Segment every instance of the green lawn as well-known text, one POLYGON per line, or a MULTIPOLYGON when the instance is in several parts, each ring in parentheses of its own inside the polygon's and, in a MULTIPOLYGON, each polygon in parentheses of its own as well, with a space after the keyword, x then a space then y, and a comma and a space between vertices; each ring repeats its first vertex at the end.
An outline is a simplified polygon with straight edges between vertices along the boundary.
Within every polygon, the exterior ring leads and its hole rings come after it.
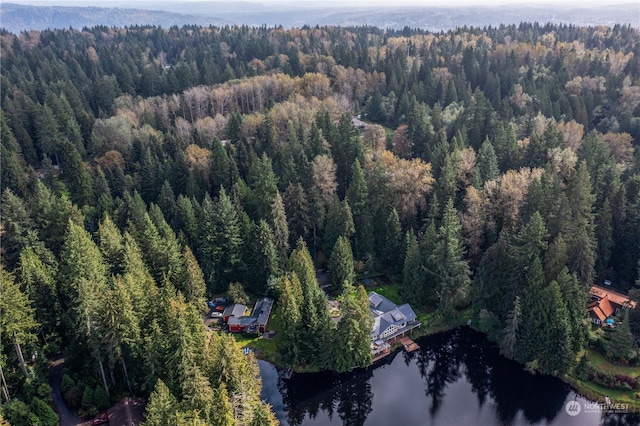
POLYGON ((389 285, 382 287, 373 288, 372 290, 381 295, 385 297, 394 303, 398 305, 405 303, 400 296, 398 292, 399 290, 399 284, 392 284, 394 285, 389 285))
MULTIPOLYGON (((460 326, 465 325, 471 316, 471 307, 461 311, 456 311, 455 316, 452 320, 447 321, 442 318, 438 311, 430 311, 422 310, 412 305, 416 313, 418 321, 422 324, 420 328, 414 330, 414 336, 419 336, 432 334, 451 329, 460 326)), ((374 288, 372 290, 387 298, 397 305, 406 303, 399 294, 399 284, 393 284, 374 288)))
POLYGON ((611 389, 601 385, 588 381, 574 380, 567 380, 576 387, 577 387, 580 393, 584 394, 587 398, 604 402, 604 396, 608 396, 612 401, 614 403, 628 403, 632 409, 636 409, 640 408, 640 401, 634 397, 634 391, 627 391, 611 389))
POLYGON ((634 367, 629 367, 621 366, 613 364, 604 358, 604 356, 598 352, 592 349, 587 349, 587 358, 590 364, 596 369, 603 372, 611 374, 617 374, 629 376, 635 378, 640 377, 640 368, 634 367))
MULTIPOLYGON (((232 335, 239 344, 243 347, 248 347, 256 351, 258 357, 268 360, 277 365, 281 365, 280 355, 278 352, 275 338, 267 339, 252 334, 246 335, 239 333, 232 333, 232 335)), ((277 312, 274 308, 269 320, 268 329, 275 331, 277 336, 281 329, 281 323, 277 312)))
MULTIPOLYGON (((628 403, 631 407, 636 409, 640 408, 640 401, 635 396, 637 390, 622 390, 612 389, 602 385, 589 381, 578 380, 574 378, 568 378, 570 383, 577 387, 581 393, 590 398, 603 401, 605 395, 610 397, 614 403, 628 403)), ((595 369, 604 373, 613 375, 618 374, 637 378, 640 377, 640 369, 636 367, 626 367, 613 364, 606 359, 602 354, 595 350, 591 349, 587 349, 586 354, 589 364, 595 369)))

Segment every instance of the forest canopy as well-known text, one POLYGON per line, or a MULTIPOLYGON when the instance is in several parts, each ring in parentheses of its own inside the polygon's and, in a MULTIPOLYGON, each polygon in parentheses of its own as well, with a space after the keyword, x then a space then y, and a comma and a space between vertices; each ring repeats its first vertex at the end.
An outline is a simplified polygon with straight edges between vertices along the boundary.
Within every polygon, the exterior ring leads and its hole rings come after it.
MULTIPOLYGON (((245 356, 233 338, 205 331, 201 316, 205 301, 232 289, 277 298, 278 314, 287 321, 277 345, 285 361, 341 371, 371 363, 367 340, 355 325, 368 323, 366 294, 356 286, 354 271, 384 272, 400 283, 400 296, 420 309, 435 310, 445 318, 470 307, 479 326, 508 356, 548 375, 565 373, 586 343, 588 288, 606 279, 638 301, 640 249, 640 33, 629 26, 588 27, 525 24, 435 33, 406 29, 307 27, 291 29, 260 27, 140 27, 0 33, 2 72, 0 77, 2 283, 0 303, 15 319, 2 324, 3 415, 15 424, 38 412, 39 402, 23 407, 14 401, 32 401, 43 383, 46 357, 64 352, 68 364, 64 394, 69 405, 90 415, 118 392, 150 396, 147 425, 160 424, 170 413, 173 424, 218 421, 222 424, 274 424, 275 418, 261 399, 255 359, 245 356), (331 267, 331 289, 345 306, 344 322, 334 325, 326 308, 327 296, 318 287, 313 266, 331 267), (329 341, 340 351, 325 353, 329 341)), ((635 310, 629 318, 631 332, 639 336, 640 321, 635 310)))

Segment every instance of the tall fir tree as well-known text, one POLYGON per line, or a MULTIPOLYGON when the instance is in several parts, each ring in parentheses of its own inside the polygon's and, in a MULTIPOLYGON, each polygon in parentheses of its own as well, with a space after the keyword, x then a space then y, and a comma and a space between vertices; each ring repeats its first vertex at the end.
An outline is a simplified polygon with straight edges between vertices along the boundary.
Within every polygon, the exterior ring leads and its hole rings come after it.
POLYGON ((342 293, 346 285, 355 285, 355 273, 353 256, 349 240, 344 236, 340 236, 334 246, 330 257, 328 266, 329 272, 329 281, 333 292, 342 293))
POLYGON ((457 211, 453 205, 451 198, 446 205, 441 224, 437 232, 436 241, 430 262, 436 267, 434 272, 438 278, 440 300, 439 305, 443 315, 451 315, 454 306, 461 307, 467 304, 470 298, 470 271, 468 263, 464 257, 465 251, 461 239, 461 227, 458 217, 457 211))
POLYGON ((351 181, 346 196, 350 205, 352 210, 355 233, 353 237, 354 243, 354 254, 357 259, 362 259, 374 253, 374 247, 373 228, 371 212, 369 205, 369 192, 362 168, 358 159, 356 159, 353 164, 351 170, 351 181))

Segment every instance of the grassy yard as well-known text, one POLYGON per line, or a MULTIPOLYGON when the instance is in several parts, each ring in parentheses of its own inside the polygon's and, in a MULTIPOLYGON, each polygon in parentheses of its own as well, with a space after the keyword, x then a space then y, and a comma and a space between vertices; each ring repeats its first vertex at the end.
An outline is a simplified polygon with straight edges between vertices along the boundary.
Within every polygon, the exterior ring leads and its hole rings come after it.
MULTIPOLYGON (((600 384, 592 382, 588 380, 580 380, 574 377, 565 376, 565 381, 569 383, 581 393, 590 399, 604 402, 606 395, 615 403, 629 404, 631 410, 640 410, 640 400, 636 396, 639 392, 636 390, 624 390, 612 389, 600 384)), ((640 378, 640 368, 615 365, 608 361, 602 354, 595 350, 591 349, 586 349, 586 356, 589 363, 593 368, 603 373, 611 375, 622 375, 636 378, 640 378)))
POLYGON ((371 289, 371 291, 374 291, 379 294, 385 297, 394 303, 400 305, 404 303, 398 292, 399 290, 399 284, 388 285, 383 287, 379 287, 371 289))
MULTIPOLYGON (((258 336, 252 334, 232 333, 232 335, 239 344, 243 347, 247 347, 253 349, 256 353, 257 357, 268 360, 274 364, 282 366, 282 361, 277 349, 276 339, 274 338, 269 339, 258 336)), ((269 319, 268 330, 274 330, 277 336, 281 329, 281 322, 277 311, 274 309, 269 319)))
POLYGON ((611 389, 601 385, 588 381, 584 381, 569 377, 565 377, 565 381, 571 385, 587 398, 601 402, 605 401, 604 396, 608 396, 612 401, 614 403, 629 404, 631 410, 640 410, 640 401, 634 397, 634 391, 627 391, 611 389))
MULTIPOLYGON (((456 311, 453 319, 447 321, 440 315, 438 311, 429 311, 417 309, 415 306, 412 306, 416 312, 417 318, 421 323, 421 327, 413 331, 414 337, 433 334, 451 329, 460 326, 465 325, 471 316, 471 308, 460 311, 456 311)), ((399 306, 405 302, 399 294, 399 284, 393 284, 370 289, 392 301, 399 306)))
POLYGON ((640 377, 640 368, 636 367, 628 367, 616 365, 611 363, 605 359, 603 355, 596 351, 591 349, 587 349, 587 358, 590 364, 596 369, 602 372, 615 375, 615 374, 624 375, 636 378, 640 377))

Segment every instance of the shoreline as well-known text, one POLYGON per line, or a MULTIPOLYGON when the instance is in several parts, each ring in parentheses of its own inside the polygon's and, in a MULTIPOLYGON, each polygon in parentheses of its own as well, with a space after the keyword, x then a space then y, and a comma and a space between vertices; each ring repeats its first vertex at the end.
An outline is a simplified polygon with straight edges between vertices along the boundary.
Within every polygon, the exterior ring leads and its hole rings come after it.
MULTIPOLYGON (((569 374, 565 374, 561 376, 554 376, 566 384, 574 391, 585 398, 597 403, 606 404, 606 399, 611 394, 601 392, 569 374)), ((431 327, 424 327, 424 325, 414 330, 409 336, 413 339, 417 339, 443 333, 463 327, 468 327, 473 330, 486 336, 482 331, 466 323, 466 321, 462 324, 458 323, 453 325, 449 324, 435 324, 431 327)), ((630 390, 629 400, 623 399, 622 401, 614 400, 612 401, 629 405, 629 413, 640 413, 640 400, 633 397, 635 390, 630 390)), ((403 349, 401 343, 394 343, 388 355, 365 367, 354 368, 354 370, 361 368, 370 368, 384 361, 403 349)), ((325 370, 310 368, 290 367, 295 374, 303 374, 327 372, 332 372, 332 370, 325 370)), ((252 347, 256 358, 270 363, 279 369, 283 369, 286 367, 275 360, 261 356, 260 350, 252 347)), ((618 390, 611 389, 612 392, 622 392, 618 390)))

